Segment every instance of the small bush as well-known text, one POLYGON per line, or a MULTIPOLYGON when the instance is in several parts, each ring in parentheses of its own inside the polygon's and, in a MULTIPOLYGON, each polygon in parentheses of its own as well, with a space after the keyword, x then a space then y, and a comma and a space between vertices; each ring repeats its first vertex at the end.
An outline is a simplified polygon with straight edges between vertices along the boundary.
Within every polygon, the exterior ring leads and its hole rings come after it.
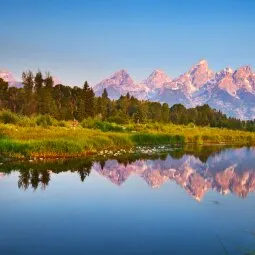
POLYGON ((104 121, 100 121, 95 119, 90 118, 86 118, 88 119, 84 119, 81 123, 81 126, 84 128, 94 129, 98 129, 104 132, 112 131, 119 132, 123 132, 124 130, 124 128, 122 126, 115 123, 112 123, 104 121))
POLYGON ((112 123, 121 124, 126 124, 128 121, 126 117, 126 119, 120 116, 111 116, 113 117, 109 117, 108 120, 107 118, 108 122, 112 123))
POLYGON ((57 124, 57 126, 62 127, 66 127, 67 126, 65 121, 58 121, 57 124))
POLYGON ((99 129, 104 132, 111 131, 119 132, 123 132, 124 130, 125 129, 121 126, 117 124, 113 123, 98 121, 96 123, 95 121, 95 126, 98 130, 99 129))
POLYGON ((34 127, 36 126, 36 122, 35 118, 23 116, 19 119, 18 125, 21 127, 34 127))
POLYGON ((194 123, 192 122, 191 122, 186 126, 189 128, 195 128, 196 127, 194 123))
POLYGON ((14 124, 18 123, 19 119, 19 118, 16 114, 11 112, 12 111, 2 111, 0 114, 0 122, 1 122, 5 124, 14 124))
POLYGON ((89 117, 90 118, 85 119, 81 122, 81 126, 84 128, 89 128, 90 129, 95 128, 95 120, 89 117))
POLYGON ((36 124, 39 126, 45 127, 52 126, 54 121, 51 116, 47 115, 43 115, 39 116, 36 120, 36 124))

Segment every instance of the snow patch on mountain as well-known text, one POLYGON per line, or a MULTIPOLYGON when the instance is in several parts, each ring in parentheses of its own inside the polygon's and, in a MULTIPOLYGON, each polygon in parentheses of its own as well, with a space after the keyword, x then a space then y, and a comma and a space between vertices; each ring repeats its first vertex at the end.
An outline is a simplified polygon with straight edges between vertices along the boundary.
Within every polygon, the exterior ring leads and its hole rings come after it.
MULTIPOLYGON (((216 109, 220 110, 229 116, 236 117, 242 119, 255 119, 255 74, 250 66, 246 65, 234 70, 229 67, 215 73, 209 68, 207 61, 203 59, 189 69, 188 71, 176 78, 172 79, 164 72, 158 69, 154 70, 147 78, 140 82, 135 81, 126 70, 122 69, 112 74, 112 75, 93 86, 96 95, 100 97, 106 88, 110 99, 117 99, 122 95, 129 94, 139 99, 155 101, 162 103, 168 103, 170 107, 174 104, 182 104, 188 107, 194 107, 200 105, 207 104, 216 109)), ((22 83, 16 80, 10 71, 0 71, 0 77, 9 83, 9 86, 22 87, 22 83)), ((54 78, 54 85, 62 82, 54 78)))
POLYGON ((125 70, 121 70, 94 86, 94 90, 98 96, 102 94, 103 90, 107 89, 110 98, 117 99, 121 95, 129 93, 140 99, 163 102, 165 102, 171 105, 179 103, 183 104, 187 107, 194 107, 198 105, 209 104, 210 106, 220 110, 227 114, 227 115, 243 119, 251 119, 255 118, 255 76, 250 66, 243 66, 234 71, 229 67, 215 73, 209 68, 207 61, 203 59, 193 66, 187 72, 172 80, 167 74, 160 70, 154 70, 149 76, 141 82, 135 82, 125 70))

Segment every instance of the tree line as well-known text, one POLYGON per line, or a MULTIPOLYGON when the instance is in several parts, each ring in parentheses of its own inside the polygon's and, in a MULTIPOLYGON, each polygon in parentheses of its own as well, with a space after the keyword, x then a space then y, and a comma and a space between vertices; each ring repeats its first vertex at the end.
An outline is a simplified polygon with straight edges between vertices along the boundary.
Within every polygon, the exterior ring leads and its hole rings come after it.
POLYGON ((23 88, 10 87, 3 79, 0 79, 0 110, 6 109, 18 114, 29 116, 36 115, 49 115, 59 120, 71 120, 75 119, 79 121, 89 118, 99 118, 104 121, 114 122, 120 124, 124 124, 130 122, 140 123, 155 122, 180 124, 187 125, 208 126, 251 131, 255 130, 255 120, 244 121, 234 118, 228 117, 220 111, 211 108, 207 105, 199 106, 192 108, 186 108, 182 104, 177 104, 170 107, 165 103, 154 102, 139 100, 129 94, 121 96, 118 100, 109 100, 106 88, 103 92, 102 96, 96 97, 93 90, 86 81, 82 87, 58 84, 54 86, 53 78, 48 72, 44 75, 39 70, 35 75, 30 71, 22 73, 22 78, 23 88))

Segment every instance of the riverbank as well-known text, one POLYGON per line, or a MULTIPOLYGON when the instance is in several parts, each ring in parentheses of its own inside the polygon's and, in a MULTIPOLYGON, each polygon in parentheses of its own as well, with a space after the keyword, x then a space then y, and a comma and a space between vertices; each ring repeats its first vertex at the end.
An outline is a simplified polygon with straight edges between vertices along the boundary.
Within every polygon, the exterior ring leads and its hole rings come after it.
POLYGON ((43 126, 23 126, 12 124, 0 124, 0 153, 3 157, 20 158, 45 158, 68 157, 82 157, 93 154, 98 154, 105 150, 111 150, 115 152, 121 149, 130 149, 136 146, 145 145, 158 145, 183 146, 186 144, 195 144, 199 145, 206 144, 250 145, 255 145, 255 133, 251 132, 229 130, 216 128, 190 126, 184 126, 169 124, 135 124, 119 125, 102 122, 100 126, 89 127, 83 124, 73 127, 72 122, 66 122, 61 125, 43 127, 43 126))

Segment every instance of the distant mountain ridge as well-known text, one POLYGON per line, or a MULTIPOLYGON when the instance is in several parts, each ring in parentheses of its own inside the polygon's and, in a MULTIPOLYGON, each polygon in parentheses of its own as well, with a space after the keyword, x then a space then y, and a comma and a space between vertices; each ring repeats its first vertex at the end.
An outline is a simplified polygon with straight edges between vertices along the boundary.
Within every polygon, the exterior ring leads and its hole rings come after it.
MULTIPOLYGON (((107 89, 108 95, 111 99, 118 99, 121 95, 125 95, 128 93, 136 98, 144 100, 157 101, 161 103, 168 103, 170 107, 174 104, 182 104, 186 107, 194 107, 200 105, 207 104, 211 107, 221 111, 229 116, 238 118, 244 120, 255 119, 255 75, 250 66, 243 66, 234 71, 228 67, 215 73, 210 69, 206 60, 201 60, 187 71, 176 78, 171 78, 164 72, 158 69, 154 70, 147 78, 139 82, 135 81, 126 70, 122 69, 116 72, 104 80, 93 86, 96 95, 101 96, 104 89, 107 89)), ((0 70, 0 77, 9 83, 9 86, 22 87, 22 82, 16 80, 10 72, 0 70)), ((62 82, 53 77, 55 85, 62 82)))
MULTIPOLYGON (((0 79, 1 77, 4 81, 8 82, 9 86, 12 87, 22 88, 23 86, 22 81, 19 81, 15 79, 13 74, 10 72, 6 70, 0 70, 0 79)), ((53 81, 54 85, 60 84, 61 82, 58 78, 54 77, 53 76, 53 81)))
POLYGON ((174 104, 180 103, 188 107, 194 107, 198 105, 206 104, 225 113, 230 116, 242 119, 255 119, 255 75, 250 66, 243 66, 234 71, 228 67, 216 73, 209 69, 208 64, 206 60, 201 60, 188 71, 176 78, 172 79, 165 73, 160 70, 156 70, 151 73, 149 77, 140 82, 135 82, 126 70, 121 70, 113 74, 108 78, 95 85, 93 88, 97 96, 101 95, 104 89, 107 89, 108 94, 111 99, 117 99, 122 95, 129 94, 141 99, 168 103, 170 106, 174 104))
POLYGON ((202 161, 193 155, 184 155, 177 160, 169 155, 164 160, 160 159, 152 160, 138 160, 131 164, 119 164, 117 160, 107 160, 103 166, 99 163, 95 163, 92 169, 108 179, 113 183, 119 186, 125 183, 131 175, 138 175, 145 180, 148 185, 154 188, 158 188, 168 181, 174 181, 196 200, 201 201, 205 194, 211 189, 215 190, 224 195, 229 193, 233 193, 240 197, 245 198, 250 192, 254 192, 255 188, 254 154, 254 150, 245 148, 240 148, 233 151, 234 155, 228 150, 224 150, 219 153, 210 155, 206 161, 202 161))

